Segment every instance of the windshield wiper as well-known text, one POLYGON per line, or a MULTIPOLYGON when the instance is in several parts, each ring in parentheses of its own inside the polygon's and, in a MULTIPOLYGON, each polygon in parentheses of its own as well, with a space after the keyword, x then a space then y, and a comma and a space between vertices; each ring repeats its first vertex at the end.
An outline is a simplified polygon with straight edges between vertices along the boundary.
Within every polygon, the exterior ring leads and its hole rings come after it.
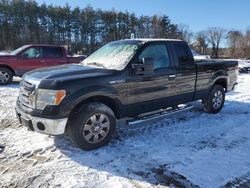
POLYGON ((87 65, 93 65, 99 67, 101 67, 105 69, 107 68, 102 64, 97 62, 89 62, 91 63, 87 63, 87 65))

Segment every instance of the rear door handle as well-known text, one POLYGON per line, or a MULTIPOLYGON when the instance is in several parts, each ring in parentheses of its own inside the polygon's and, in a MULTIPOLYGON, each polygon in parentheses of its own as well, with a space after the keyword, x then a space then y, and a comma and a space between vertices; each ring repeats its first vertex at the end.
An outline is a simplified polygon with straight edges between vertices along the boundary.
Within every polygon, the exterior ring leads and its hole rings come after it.
POLYGON ((40 60, 40 63, 45 63, 45 60, 40 60))

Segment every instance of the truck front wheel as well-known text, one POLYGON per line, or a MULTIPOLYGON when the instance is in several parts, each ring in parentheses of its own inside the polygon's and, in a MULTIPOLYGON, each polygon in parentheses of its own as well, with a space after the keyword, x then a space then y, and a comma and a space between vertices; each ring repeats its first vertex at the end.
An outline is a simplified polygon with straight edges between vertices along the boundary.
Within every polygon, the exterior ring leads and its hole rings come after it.
POLYGON ((0 68, 0 85, 8 84, 8 83, 12 82, 13 78, 13 75, 11 70, 4 68, 0 68))
POLYGON ((112 110, 107 106, 101 103, 89 103, 84 105, 83 105, 81 109, 72 117, 71 122, 69 126, 68 132, 70 137, 74 144, 75 144, 79 147, 84 150, 91 150, 96 149, 105 145, 109 142, 115 129, 116 125, 116 119, 114 114, 112 110))
POLYGON ((203 110, 209 113, 216 113, 220 112, 224 105, 225 97, 225 92, 224 88, 220 85, 214 85, 211 89, 210 93, 209 94, 206 98, 202 100, 203 106, 203 110))

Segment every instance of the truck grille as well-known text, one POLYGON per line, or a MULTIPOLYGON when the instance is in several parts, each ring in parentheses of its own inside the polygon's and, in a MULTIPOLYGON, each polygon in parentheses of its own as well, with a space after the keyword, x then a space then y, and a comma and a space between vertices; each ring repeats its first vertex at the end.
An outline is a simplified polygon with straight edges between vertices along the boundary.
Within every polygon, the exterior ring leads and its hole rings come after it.
POLYGON ((19 101, 20 105, 21 105, 27 108, 33 108, 32 104, 31 103, 31 98, 33 98, 35 94, 34 95, 35 91, 35 87, 36 88, 35 84, 33 84, 24 80, 24 81, 21 82, 21 84, 19 96, 19 101))

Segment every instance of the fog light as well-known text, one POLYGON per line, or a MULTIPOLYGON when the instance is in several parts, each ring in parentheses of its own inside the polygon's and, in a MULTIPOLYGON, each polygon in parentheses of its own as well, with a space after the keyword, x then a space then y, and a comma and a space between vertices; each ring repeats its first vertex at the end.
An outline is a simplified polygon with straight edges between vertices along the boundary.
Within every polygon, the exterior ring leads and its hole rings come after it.
POLYGON ((37 128, 42 131, 46 130, 45 129, 45 127, 43 123, 39 122, 37 124, 37 128))

